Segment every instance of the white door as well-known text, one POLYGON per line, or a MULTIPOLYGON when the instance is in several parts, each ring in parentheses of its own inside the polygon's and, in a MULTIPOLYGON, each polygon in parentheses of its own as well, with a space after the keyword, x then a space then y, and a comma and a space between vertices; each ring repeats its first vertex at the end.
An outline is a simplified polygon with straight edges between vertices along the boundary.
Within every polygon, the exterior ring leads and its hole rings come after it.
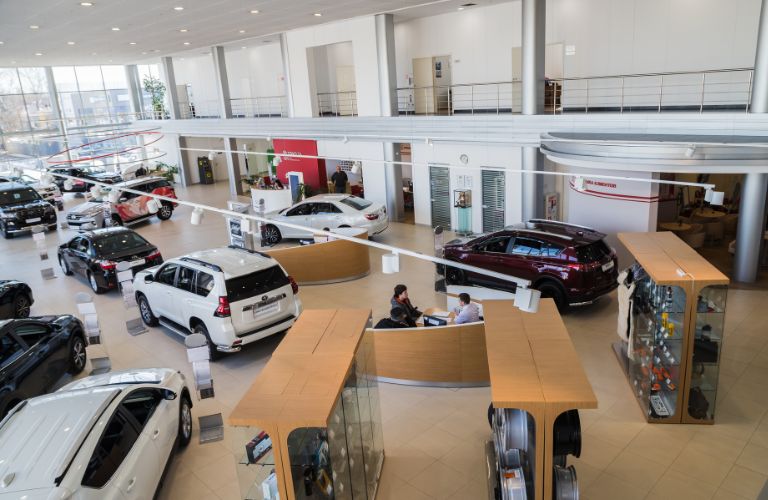
POLYGON ((311 217, 312 223, 312 227, 316 229, 333 229, 338 227, 343 224, 343 219, 341 211, 331 203, 314 203, 313 215, 311 217))
POLYGON ((354 70, 354 66, 336 66, 336 75, 338 106, 338 114, 345 116, 357 115, 356 90, 356 86, 354 70))
MULTIPOLYGON (((285 213, 280 216, 280 219, 286 222, 311 228, 311 213, 313 203, 305 202, 288 209, 285 213)), ((300 238, 311 237, 312 233, 311 229, 307 231, 288 227, 282 227, 278 226, 284 238, 300 238)))
POLYGON ((434 88, 433 57, 427 57, 425 58, 417 58, 412 60, 413 70, 414 102, 414 110, 416 114, 433 114, 435 111, 434 88))
POLYGON ((172 263, 166 264, 156 273, 154 282, 149 285, 147 292, 147 297, 152 311, 156 317, 162 316, 169 318, 174 317, 173 309, 174 295, 176 294, 175 283, 175 277, 179 266, 172 263))

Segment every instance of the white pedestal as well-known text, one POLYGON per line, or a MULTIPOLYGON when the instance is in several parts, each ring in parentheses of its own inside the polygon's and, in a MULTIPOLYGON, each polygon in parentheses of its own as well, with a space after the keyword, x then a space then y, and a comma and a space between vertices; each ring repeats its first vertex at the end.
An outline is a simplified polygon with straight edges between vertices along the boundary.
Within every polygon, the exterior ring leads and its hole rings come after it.
POLYGON ((258 212, 260 200, 264 199, 264 205, 265 213, 283 209, 292 205, 291 191, 288 189, 277 190, 261 189, 251 189, 252 206, 254 210, 258 212))

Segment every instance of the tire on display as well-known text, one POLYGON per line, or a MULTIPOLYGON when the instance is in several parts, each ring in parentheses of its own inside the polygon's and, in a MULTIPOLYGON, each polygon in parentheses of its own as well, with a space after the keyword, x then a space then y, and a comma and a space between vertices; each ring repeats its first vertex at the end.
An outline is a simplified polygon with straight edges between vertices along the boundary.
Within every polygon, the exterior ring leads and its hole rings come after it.
POLYGON ((25 318, 29 317, 30 313, 31 302, 28 296, 24 293, 20 293, 14 298, 13 308, 14 318, 25 318))
POLYGON ((75 375, 81 373, 85 368, 87 358, 85 341, 80 333, 74 334, 70 344, 68 373, 75 375))
POLYGON ((115 227, 122 226, 123 224, 122 220, 119 215, 115 214, 112 214, 109 226, 108 226, 107 225, 107 220, 103 221, 102 226, 103 227, 115 227))
POLYGON ((7 228, 4 224, 2 227, 2 232, 5 239, 12 239, 14 235, 13 234, 13 233, 8 232, 7 228))
POLYGON ((98 285, 98 283, 96 280, 95 276, 90 270, 87 274, 87 278, 90 286, 93 291, 97 294, 101 294, 105 292, 107 290, 106 289, 98 285))
POLYGON ((542 298, 552 298, 555 302, 560 313, 567 311, 569 304, 565 293, 560 285, 555 282, 547 280, 537 284, 534 288, 540 291, 542 298))
POLYGON ((145 295, 138 293, 137 296, 137 300, 141 317, 143 322, 148 326, 154 326, 158 325, 158 318, 153 315, 151 308, 145 295))
POLYGON ((157 218, 163 221, 167 220, 171 218, 173 213, 173 208, 171 204, 163 203, 157 213, 157 218))
POLYGON ((282 236, 278 227, 272 224, 268 224, 264 230, 264 241, 269 245, 276 245, 282 240, 282 236))
POLYGON ((453 267, 448 266, 445 272, 446 284, 462 285, 465 284, 466 280, 465 274, 463 270, 453 267))
POLYGON ((208 342, 209 353, 211 361, 216 361, 222 357, 222 353, 217 349, 215 344, 212 341, 210 337, 207 329, 203 323, 199 321, 197 321, 192 328, 192 332, 201 334, 205 336, 208 342))
POLYGON ((63 259, 60 255, 58 258, 59 264, 64 274, 69 276, 73 274, 73 273, 65 259, 63 259))
POLYGON ((191 409, 192 405, 188 394, 185 392, 180 396, 179 417, 178 445, 182 448, 185 447, 190 443, 192 435, 192 420, 191 409))

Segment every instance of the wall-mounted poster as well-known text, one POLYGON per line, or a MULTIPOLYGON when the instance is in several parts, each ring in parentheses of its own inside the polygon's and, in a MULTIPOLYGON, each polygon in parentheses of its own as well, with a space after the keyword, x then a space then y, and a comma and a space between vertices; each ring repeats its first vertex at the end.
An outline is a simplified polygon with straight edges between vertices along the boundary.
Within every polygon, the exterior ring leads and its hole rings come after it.
POLYGON ((546 195, 545 196, 545 220, 559 220, 559 193, 551 193, 546 195))

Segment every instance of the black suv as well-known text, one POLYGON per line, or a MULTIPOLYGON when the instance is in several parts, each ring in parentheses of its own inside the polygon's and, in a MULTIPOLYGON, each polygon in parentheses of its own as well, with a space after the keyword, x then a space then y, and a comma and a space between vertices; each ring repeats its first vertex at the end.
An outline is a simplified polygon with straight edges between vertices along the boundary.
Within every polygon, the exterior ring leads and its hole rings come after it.
POLYGON ((0 231, 6 239, 10 239, 17 233, 31 230, 33 226, 44 225, 50 230, 55 230, 57 222, 56 210, 47 202, 32 188, 26 185, 14 182, 0 183, 0 231))
MULTIPOLYGON (((98 167, 78 166, 55 168, 50 169, 50 173, 57 173, 88 180, 92 180, 108 184, 115 184, 123 180, 119 174, 107 172, 103 169, 98 167)), ((66 189, 65 184, 66 178, 59 177, 54 175, 54 181, 62 192, 72 192, 76 193, 87 192, 93 185, 82 180, 72 180, 72 185, 71 189, 66 189)))

